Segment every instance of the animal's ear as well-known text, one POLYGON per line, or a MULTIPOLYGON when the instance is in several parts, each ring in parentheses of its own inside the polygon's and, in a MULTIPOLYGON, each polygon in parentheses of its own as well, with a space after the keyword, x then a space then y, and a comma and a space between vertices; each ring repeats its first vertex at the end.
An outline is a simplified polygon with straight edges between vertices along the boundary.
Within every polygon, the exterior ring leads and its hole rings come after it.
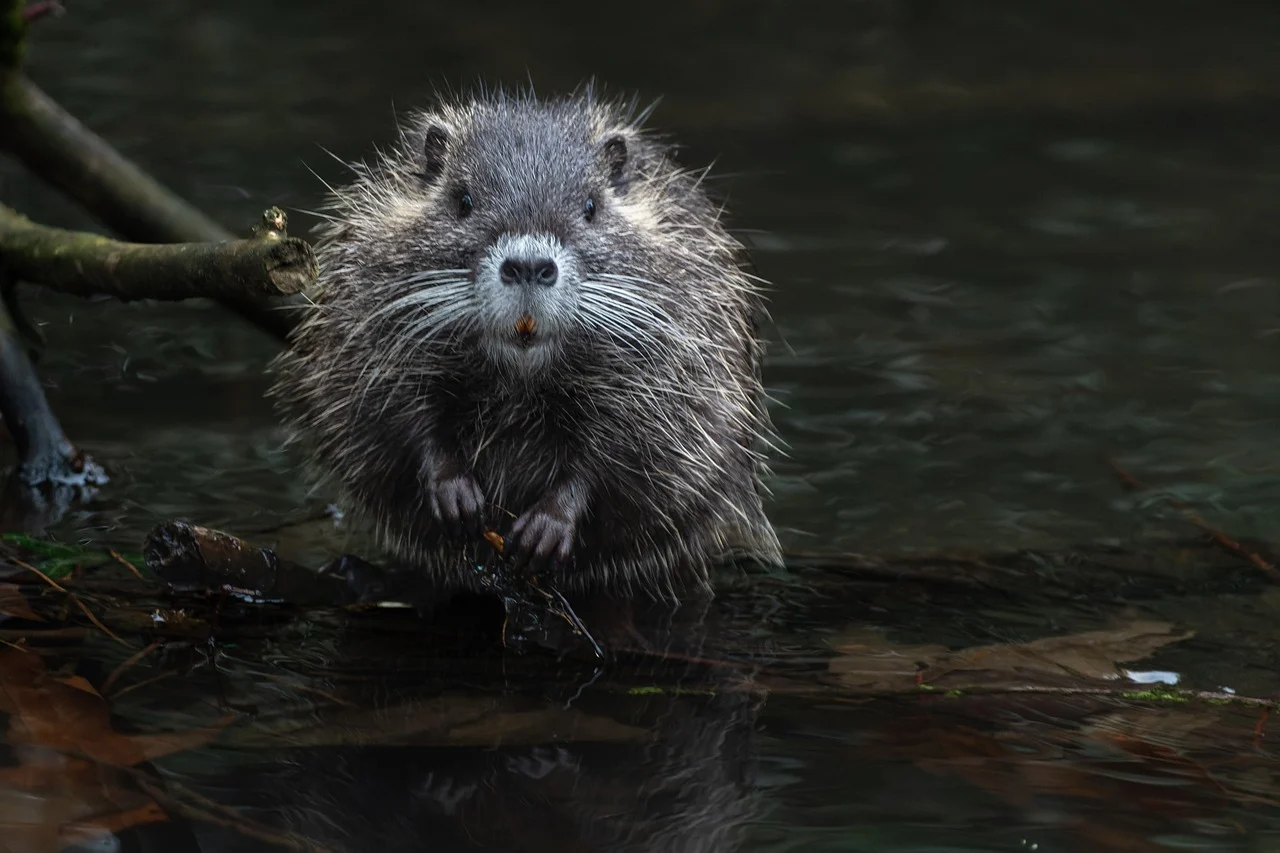
POLYGON ((605 138, 600 147, 600 160, 610 185, 616 188, 623 188, 627 181, 628 166, 631 159, 631 148, 627 137, 621 133, 615 133, 605 138))
POLYGON ((447 152, 451 138, 450 130, 443 124, 437 121, 429 121, 419 136, 421 153, 419 173, 423 180, 429 183, 435 180, 443 171, 447 152))

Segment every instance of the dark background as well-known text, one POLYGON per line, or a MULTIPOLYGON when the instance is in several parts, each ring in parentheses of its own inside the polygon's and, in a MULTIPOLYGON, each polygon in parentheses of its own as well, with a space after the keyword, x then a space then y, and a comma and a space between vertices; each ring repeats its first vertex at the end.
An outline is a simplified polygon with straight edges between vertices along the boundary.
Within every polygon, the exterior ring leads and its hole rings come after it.
MULTIPOLYGON (((1129 495, 1104 463, 1106 452, 1232 534, 1280 540, 1277 422, 1280 417, 1280 252, 1275 233, 1280 217, 1280 6, 1273 1, 1079 0, 864 0, 860 2, 428 3, 67 0, 68 13, 33 27, 27 69, 37 83, 126 154, 225 225, 244 232, 270 203, 290 209, 293 234, 306 234, 324 185, 343 171, 322 149, 353 159, 392 139, 395 110, 424 103, 435 85, 534 82, 541 92, 569 89, 588 77, 659 104, 652 123, 682 141, 686 164, 716 163, 714 182, 774 287, 768 381, 789 455, 778 461, 771 515, 789 548, 864 551, 1055 548, 1191 532, 1180 516, 1157 512, 1163 494, 1129 495)), ((829 703, 775 692, 750 724, 748 742, 716 754, 730 714, 698 729, 667 713, 664 749, 679 771, 758 763, 750 851, 939 851, 1262 850, 1276 831, 1263 712, 1198 703, 1093 705, 1086 697, 972 697, 973 703, 829 703)), ((216 307, 99 303, 29 292, 51 343, 40 369, 69 435, 110 467, 113 480, 90 506, 59 523, 54 535, 135 550, 154 523, 177 517, 244 533, 324 504, 331 495, 309 494, 263 394, 274 343, 216 307)), ((1222 551, 1222 571, 1205 573, 1165 549, 1135 570, 1076 575, 1151 593, 1130 608, 1105 588, 1047 603, 903 583, 817 586, 810 597, 776 587, 716 603, 806 678, 851 640, 902 655, 927 646, 1012 643, 1104 627, 1132 612, 1194 629, 1195 639, 1132 666, 1176 672, 1190 688, 1275 696, 1277 601, 1250 566, 1222 551)), ((298 762, 271 728, 314 701, 279 676, 311 673, 324 691, 366 688, 377 704, 398 690, 481 683, 430 660, 431 646, 397 635, 360 658, 325 624, 279 643, 225 643, 202 665, 112 702, 119 719, 183 732, 238 694, 260 704, 264 738, 233 746, 254 724, 234 728, 218 747, 175 756, 165 766, 179 779, 207 781, 217 798, 319 793, 317 813, 373 850, 422 779, 474 759, 430 748, 347 749, 351 768, 323 749, 298 762)), ((0 161, 0 199, 48 224, 94 227, 90 220, 7 161, 0 161)), ((608 797, 623 765, 611 757, 575 793, 608 797)), ((110 672, 129 651, 95 635, 85 643, 110 672)), ((120 682, 141 683, 171 664, 150 657, 120 682)), ((635 763, 657 781, 669 771, 639 749, 635 763)), ((627 712, 661 699, 647 694, 613 696, 627 712)), ((715 793, 705 775, 672 776, 715 793)), ((525 663, 494 679, 503 692, 525 663)), ((700 817, 725 819, 718 803, 700 817)), ((573 702, 594 694, 573 684, 573 702)))
MULTIPOLYGON (((1173 489, 1238 534, 1276 535, 1275 418, 1278 413, 1276 239, 1280 158, 1275 146, 1280 11, 1274 3, 886 0, 843 3, 683 2, 603 3, 68 2, 68 15, 39 22, 30 34, 29 74, 72 112, 184 196, 231 227, 243 230, 272 202, 293 211, 292 231, 305 235, 324 180, 340 179, 342 169, 321 150, 356 159, 392 137, 394 108, 422 104, 436 85, 534 82, 541 92, 571 88, 592 75, 612 89, 662 101, 652 123, 682 140, 690 166, 716 161, 716 184, 775 287, 768 382, 783 403, 774 412, 791 454, 779 462, 772 514, 790 547, 883 549, 1049 545, 1132 536, 1146 519, 1116 485, 1101 456, 1110 450, 1153 483, 1173 489)), ((69 434, 112 468, 114 481, 91 510, 66 521, 56 533, 134 547, 155 521, 176 516, 238 530, 261 526, 329 497, 307 495, 262 395, 272 344, 228 314, 198 306, 121 306, 39 295, 33 305, 53 344, 42 370, 69 434)), ((91 221, 6 162, 0 180, 6 202, 47 223, 93 227, 91 221)))

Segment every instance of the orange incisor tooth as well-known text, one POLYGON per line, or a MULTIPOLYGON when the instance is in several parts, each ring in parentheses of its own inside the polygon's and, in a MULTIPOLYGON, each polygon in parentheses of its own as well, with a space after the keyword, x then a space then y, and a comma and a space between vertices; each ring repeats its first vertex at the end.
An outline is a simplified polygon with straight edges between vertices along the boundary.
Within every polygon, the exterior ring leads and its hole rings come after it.
POLYGON ((516 322, 515 329, 519 335, 530 335, 536 330, 536 321, 530 314, 522 314, 516 322))

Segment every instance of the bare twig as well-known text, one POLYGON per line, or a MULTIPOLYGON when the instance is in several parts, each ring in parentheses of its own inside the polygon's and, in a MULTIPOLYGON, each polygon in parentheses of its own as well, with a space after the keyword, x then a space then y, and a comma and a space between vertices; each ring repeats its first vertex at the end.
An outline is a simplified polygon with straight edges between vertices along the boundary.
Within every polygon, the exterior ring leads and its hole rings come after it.
POLYGON ((168 670, 150 678, 130 684, 113 693, 110 698, 114 700, 118 699, 134 691, 151 685, 163 680, 173 677, 178 674, 176 670, 168 670))
POLYGON ((110 549, 108 552, 111 557, 126 568, 140 580, 145 582, 146 579, 135 565, 121 555, 115 549, 110 549))
MULTIPOLYGON (((1249 549, 1206 520, 1188 504, 1175 498, 1169 498, 1168 502, 1170 506, 1181 512, 1188 521, 1205 532, 1212 541, 1228 552, 1246 560, 1259 569, 1275 578, 1280 577, 1275 566, 1256 552, 1249 549)), ((1119 464, 1114 458, 1108 457, 1107 461, 1121 484, 1130 490, 1142 492, 1151 491, 1151 487, 1138 479, 1119 464)))
POLYGON ((105 626, 78 597, 67 589, 59 584, 46 574, 34 566, 15 558, 10 559, 16 565, 35 574, 56 590, 67 595, 70 600, 76 604, 79 608, 94 625, 113 640, 127 648, 133 647, 105 626))
POLYGON ((156 641, 132 655, 118 666, 103 683, 99 691, 104 697, 109 696, 111 689, 121 676, 161 645, 156 641))
POLYGON ((267 213, 280 229, 262 230, 262 236, 234 241, 152 245, 121 242, 94 234, 49 227, 36 224, 0 204, 0 256, 12 277, 80 296, 106 294, 125 301, 141 299, 176 300, 203 297, 227 298, 254 297, 298 293, 315 281, 317 262, 310 243, 283 235, 283 213, 273 208, 267 213))

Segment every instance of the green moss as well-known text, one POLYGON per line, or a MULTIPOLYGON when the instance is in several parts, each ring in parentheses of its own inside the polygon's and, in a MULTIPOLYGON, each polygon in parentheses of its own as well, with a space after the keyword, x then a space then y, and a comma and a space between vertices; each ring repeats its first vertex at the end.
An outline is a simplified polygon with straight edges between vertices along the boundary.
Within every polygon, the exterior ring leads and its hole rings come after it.
MULTIPOLYGON (((21 533, 0 533, 0 540, 11 543, 31 555, 30 563, 53 579, 64 577, 78 567, 94 567, 115 563, 115 558, 104 549, 84 548, 34 537, 21 533)), ((141 571, 146 563, 142 553, 118 551, 119 555, 141 571)))
POLYGON ((1122 694, 1122 698, 1143 701, 1153 701, 1169 703, 1186 703, 1189 699, 1174 688, 1164 685, 1159 685, 1149 690, 1126 692, 1122 694))
POLYGON ((712 697, 716 695, 715 691, 710 689, 693 689, 679 688, 669 689, 658 686, 642 686, 627 689, 627 694, 635 696, 648 695, 689 696, 705 696, 712 697))
POLYGON ((76 556, 86 553, 84 549, 52 541, 37 538, 21 533, 7 533, 0 535, 0 539, 12 543, 33 554, 43 558, 54 558, 76 556))
POLYGON ((964 695, 964 691, 959 689, 953 689, 944 694, 947 697, 953 698, 960 697, 964 695))

